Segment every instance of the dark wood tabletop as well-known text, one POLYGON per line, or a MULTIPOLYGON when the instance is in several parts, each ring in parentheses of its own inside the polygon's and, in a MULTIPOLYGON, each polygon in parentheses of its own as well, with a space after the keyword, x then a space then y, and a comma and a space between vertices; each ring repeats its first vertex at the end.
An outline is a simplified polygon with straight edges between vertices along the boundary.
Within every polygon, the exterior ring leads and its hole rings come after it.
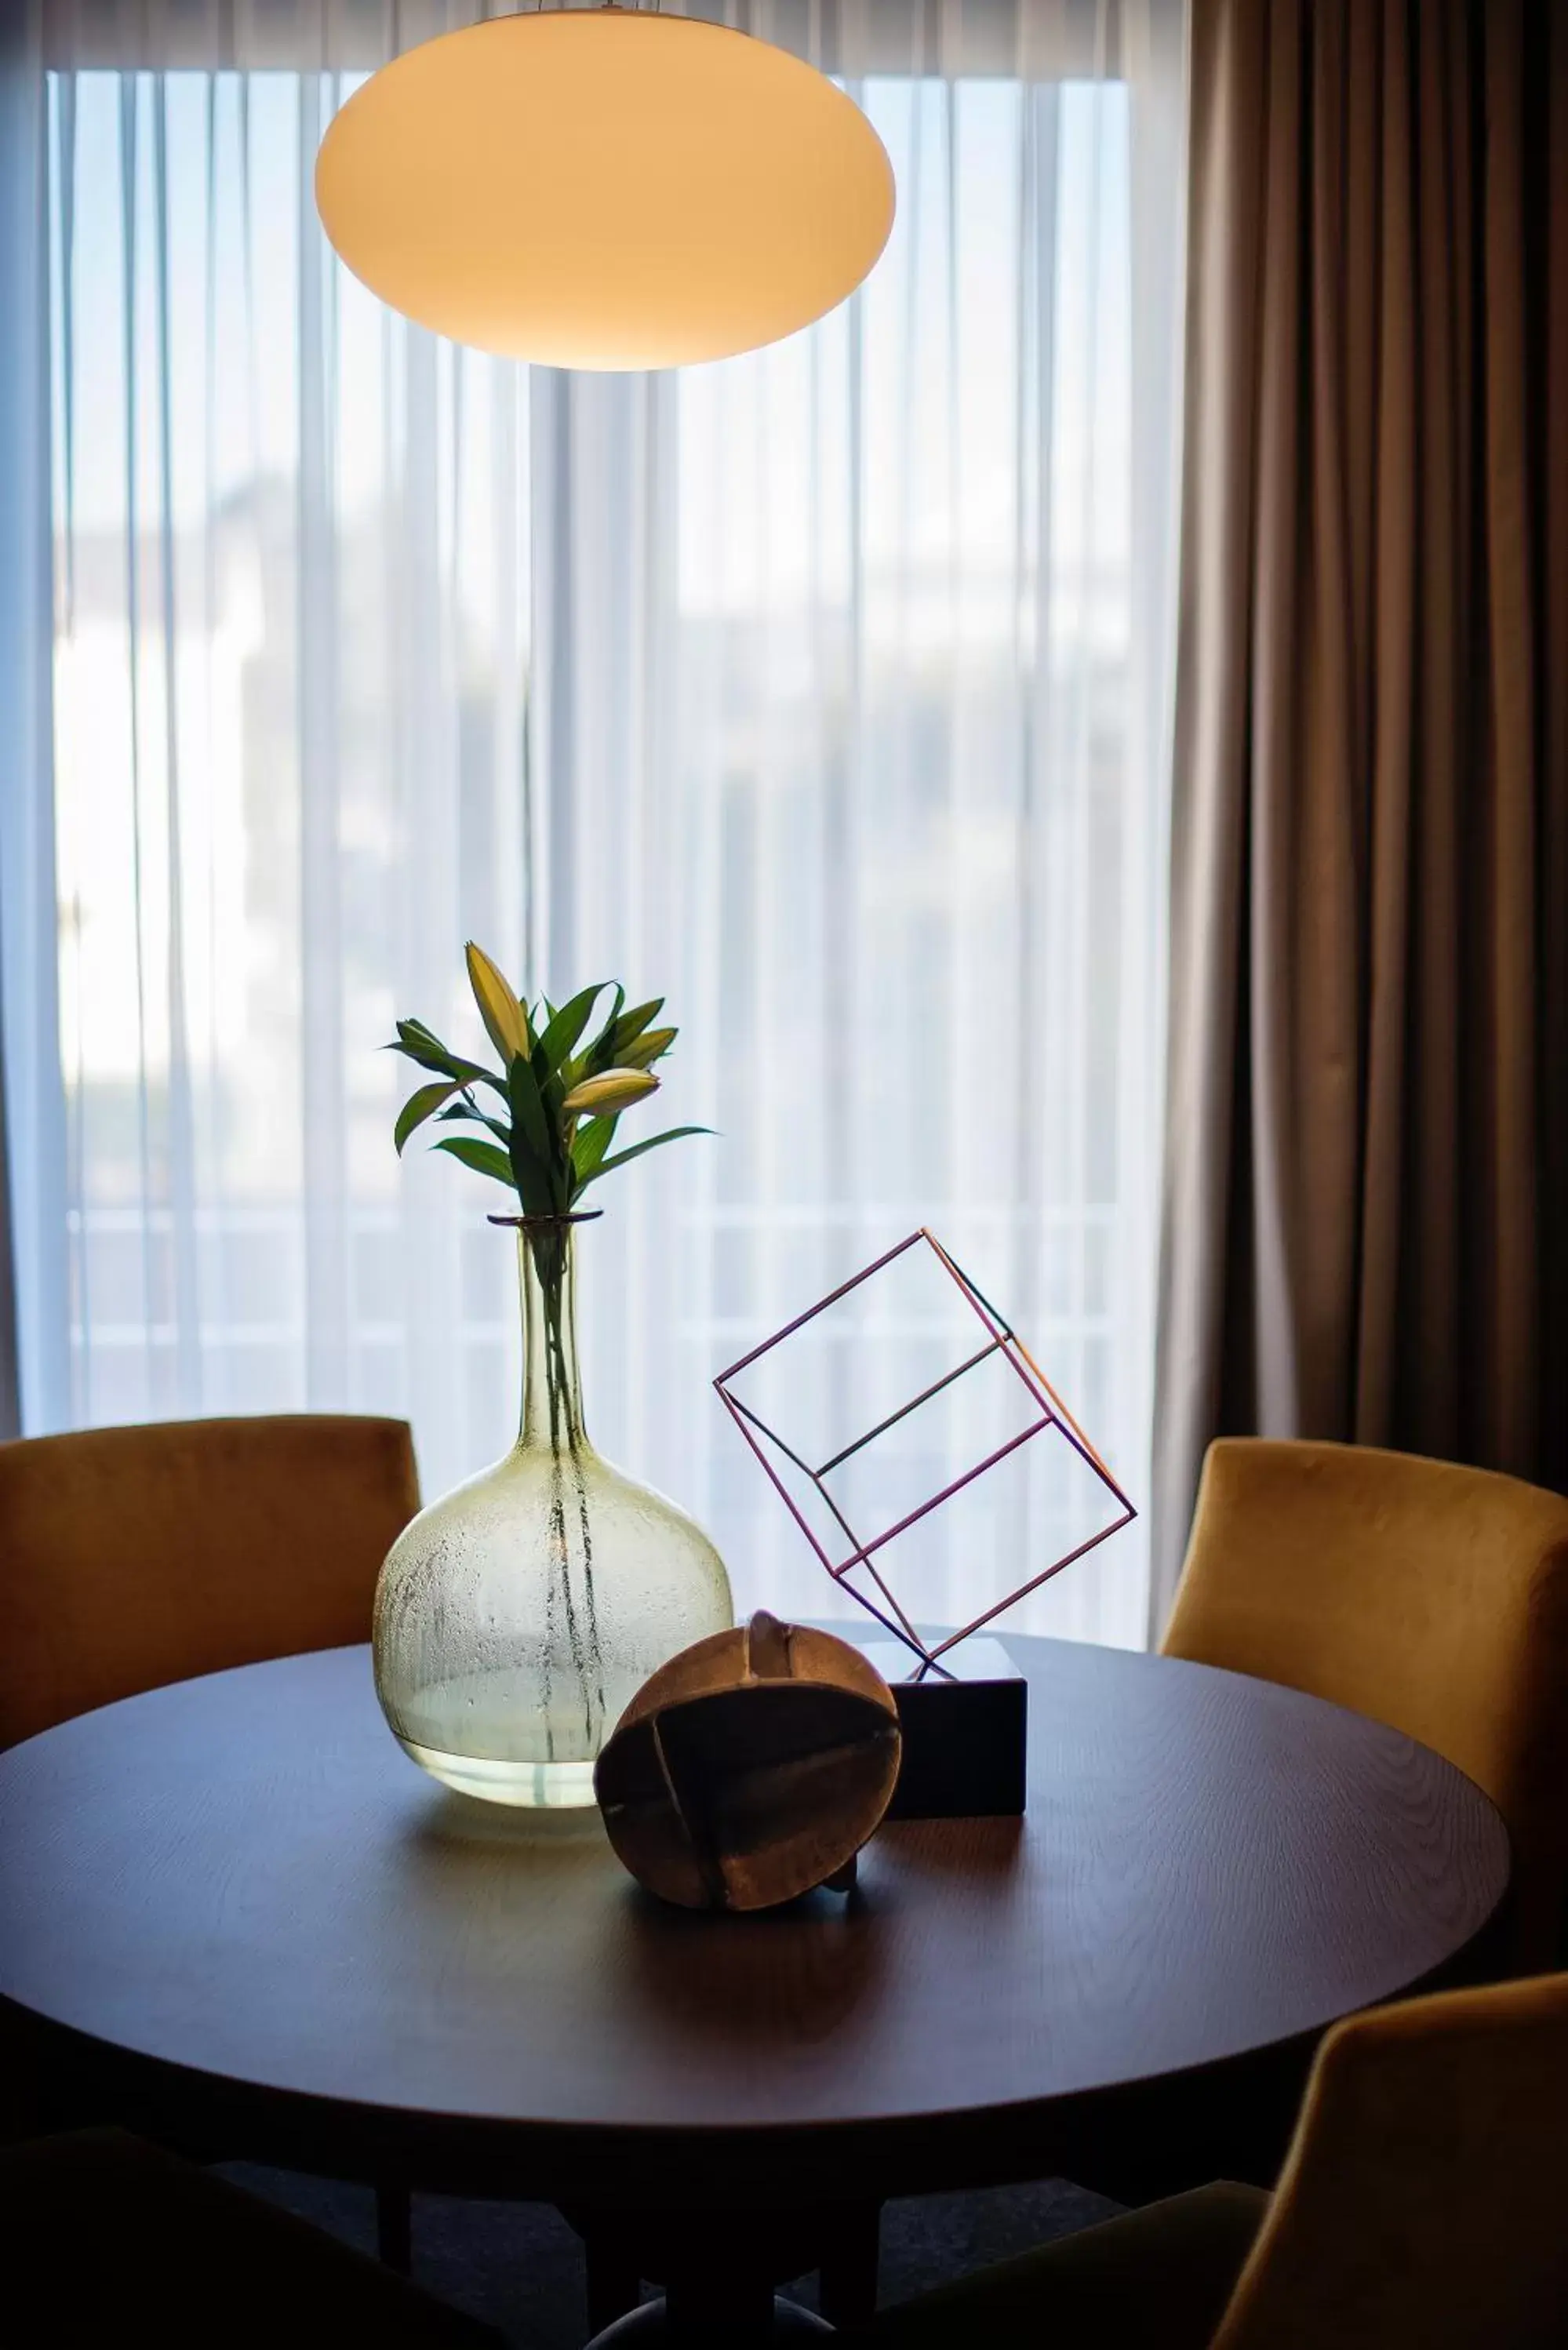
POLYGON ((867 2197, 1045 2173, 1070 2156, 1085 2117, 1140 2084, 1199 2076, 1260 2050, 1307 2042, 1334 2018, 1438 1974, 1480 1935, 1507 1888, 1508 1840, 1493 1807, 1462 1774, 1397 1732, 1292 1691, 1193 1665, 1090 1647, 1010 1638, 1031 1684, 1031 1794, 1024 1820, 898 1824, 867 1848, 855 1895, 815 1894, 781 1913, 722 1918, 664 1909, 621 1873, 594 1814, 548 1817, 487 1807, 441 1791, 400 1753, 377 1711, 367 1649, 334 1650, 229 1672, 140 1696, 61 1726, 0 1757, 0 1991, 102 2074, 132 2111, 234 2153, 474 2191, 735 2203, 787 2190, 867 2197))

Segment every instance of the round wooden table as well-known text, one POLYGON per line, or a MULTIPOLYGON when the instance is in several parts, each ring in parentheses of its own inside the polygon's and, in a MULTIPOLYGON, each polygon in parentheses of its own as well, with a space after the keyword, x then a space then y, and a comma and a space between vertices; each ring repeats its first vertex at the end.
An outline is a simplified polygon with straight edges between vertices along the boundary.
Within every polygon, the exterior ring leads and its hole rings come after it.
POLYGON ((720 1919, 661 1908, 620 1872, 593 1814, 547 1816, 487 1807, 442 1791, 400 1754, 379 1717, 365 1648, 296 1657, 159 1690, 59 1726, 0 1757, 0 1984, 103 2109, 190 2148, 449 2191, 535 2198, 632 2226, 644 2275, 738 2244, 787 2277, 793 2217, 871 2209, 885 2196, 1064 2173, 1097 2183, 1174 2146, 1200 2168, 1218 2117, 1248 2109, 1250 2082, 1293 2096, 1314 2037, 1335 2017, 1460 1967, 1507 1889, 1508 1839, 1493 1806, 1458 1770, 1387 1728, 1279 1687, 1152 1656, 1009 1637, 1030 1683, 1030 1801, 1024 1819, 898 1824, 879 1833, 850 1898, 818 1893, 782 1913, 720 1919))

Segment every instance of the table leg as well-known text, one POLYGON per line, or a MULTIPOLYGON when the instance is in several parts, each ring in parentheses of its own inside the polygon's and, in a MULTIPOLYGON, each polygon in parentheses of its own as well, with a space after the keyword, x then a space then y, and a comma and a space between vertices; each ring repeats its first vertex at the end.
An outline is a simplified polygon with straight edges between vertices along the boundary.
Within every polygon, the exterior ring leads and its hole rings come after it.
POLYGON ((584 2240, 587 2310, 590 2333, 597 2335, 620 2317, 636 2309, 640 2300, 641 2279, 635 2257, 612 2232, 602 2230, 586 2230, 584 2240))
POLYGON ((877 2203, 724 2212, 711 2210, 659 2210, 564 2206, 563 2212, 586 2244, 593 2350, 631 2350, 631 2345, 680 2344, 691 2350, 745 2350, 745 2345, 785 2345, 832 2333, 832 2324, 774 2293, 776 2282, 818 2268, 836 2292, 846 2320, 875 2304, 877 2203), (663 2300, 635 2305, 642 2279, 663 2285, 663 2300))
POLYGON ((819 2267, 819 2303, 824 2316, 836 2329, 850 2329, 869 2324, 876 2313, 878 2289, 880 2203, 846 2207, 824 2249, 819 2267))
POLYGON ((697 2274, 670 2278, 665 2293, 665 2332, 668 2342, 717 2346, 725 2340, 739 2345, 766 2345, 774 2341, 775 2296, 766 2278, 742 2279, 731 2272, 711 2277, 697 2274))
POLYGON ((377 2253, 383 2265, 404 2276, 411 2272, 411 2194, 406 2187, 382 2184, 376 2187, 377 2253))

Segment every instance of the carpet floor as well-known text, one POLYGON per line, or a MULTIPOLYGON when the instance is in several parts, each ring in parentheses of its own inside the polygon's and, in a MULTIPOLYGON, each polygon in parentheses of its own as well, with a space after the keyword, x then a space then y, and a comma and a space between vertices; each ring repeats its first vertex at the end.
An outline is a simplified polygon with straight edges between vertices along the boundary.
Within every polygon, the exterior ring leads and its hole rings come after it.
MULTIPOLYGON (((581 2247, 572 2231, 552 2208, 420 2196, 413 2210, 414 2273, 423 2287, 501 2329, 514 2350, 581 2350, 587 2334, 581 2247)), ((882 2299, 884 2305, 1113 2214, 1119 2207, 1063 2180, 1050 2180, 1024 2187, 910 2199, 888 2205, 882 2223, 882 2299)), ((225 2165, 224 2176, 301 2215, 365 2251, 374 2251, 374 2206, 369 2190, 248 2165, 225 2165)), ((785 2289, 805 2305, 815 2306, 815 2279, 785 2289)))

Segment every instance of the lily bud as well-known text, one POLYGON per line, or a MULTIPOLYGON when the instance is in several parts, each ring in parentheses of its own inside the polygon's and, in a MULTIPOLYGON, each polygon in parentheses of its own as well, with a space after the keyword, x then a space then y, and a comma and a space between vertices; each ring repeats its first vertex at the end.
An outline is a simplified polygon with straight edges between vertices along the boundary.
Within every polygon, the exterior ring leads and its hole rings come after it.
POLYGON ((648 1071, 633 1069, 612 1069, 584 1079, 566 1096, 562 1109, 570 1116, 587 1113, 607 1114, 618 1112, 658 1090, 659 1080, 648 1071))
POLYGON ((465 951, 471 984, 481 1015, 493 1045, 506 1063, 531 1051, 526 1018, 515 994, 496 964, 475 943, 469 941, 465 951))
POLYGON ((637 1070, 645 1069, 669 1049, 678 1032, 674 1026, 648 1030, 618 1053, 615 1065, 618 1068, 637 1070))

